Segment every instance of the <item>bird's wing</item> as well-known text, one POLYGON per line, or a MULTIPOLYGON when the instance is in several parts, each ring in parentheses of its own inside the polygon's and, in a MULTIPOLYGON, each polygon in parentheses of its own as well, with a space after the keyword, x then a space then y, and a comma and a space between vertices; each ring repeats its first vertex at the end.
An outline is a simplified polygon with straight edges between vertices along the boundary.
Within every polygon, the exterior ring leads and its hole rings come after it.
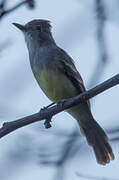
MULTIPOLYGON (((62 71, 70 80, 73 84, 77 90, 78 93, 80 94, 85 91, 86 91, 82 78, 80 74, 77 70, 74 63, 72 58, 63 50, 60 48, 58 48, 57 51, 57 53, 56 53, 58 57, 60 60, 60 71, 62 71)), ((90 103, 91 102, 87 101, 89 107, 90 107, 90 103)))

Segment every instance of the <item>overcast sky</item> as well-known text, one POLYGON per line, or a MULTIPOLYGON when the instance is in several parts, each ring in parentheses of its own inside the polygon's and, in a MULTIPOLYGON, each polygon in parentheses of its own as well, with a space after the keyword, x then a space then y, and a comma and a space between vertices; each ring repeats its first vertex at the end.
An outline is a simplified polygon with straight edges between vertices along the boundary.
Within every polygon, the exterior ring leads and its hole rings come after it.
MULTIPOLYGON (((75 63, 83 78, 87 88, 99 59, 98 43, 96 37, 96 15, 94 11, 94 0, 62 0, 58 1, 54 0, 50 1, 42 0, 37 1, 36 7, 34 10, 30 10, 25 6, 22 7, 5 17, 1 22, 1 27, 0 31, 1 35, 0 47, 5 41, 9 41, 8 46, 1 50, 0 55, 0 114, 1 126, 3 121, 9 121, 26 116, 39 111, 41 107, 45 106, 51 102, 43 93, 39 87, 31 71, 28 54, 23 35, 23 34, 11 24, 14 22, 24 24, 34 19, 47 19, 51 21, 53 35, 58 45, 67 51, 70 56, 74 59, 75 63)), ((45 129, 42 122, 30 125, 30 126, 22 128, 0 140, 0 176, 2 180, 23 180, 27 179, 32 180, 42 179, 51 180, 56 169, 48 166, 41 166, 39 157, 39 148, 44 149, 44 152, 51 150, 53 156, 52 142, 57 140, 53 133, 58 131, 70 133, 75 127, 78 128, 77 122, 65 112, 53 117, 52 128, 48 130, 45 129)), ((119 72, 119 2, 116 0, 104 1, 107 18, 105 24, 105 37, 108 56, 108 62, 100 79, 95 85, 111 77, 119 72)), ((92 102, 92 111, 97 121, 106 129, 113 127, 118 126, 119 112, 119 104, 118 100, 119 96, 119 87, 117 86, 97 96, 92 102)), ((83 179, 76 175, 76 172, 81 172, 85 174, 97 175, 100 177, 110 177, 119 179, 118 173, 119 169, 118 163, 119 161, 119 152, 118 143, 113 145, 113 147, 116 158, 115 160, 105 167, 96 164, 92 151, 88 152, 89 156, 88 161, 84 158, 78 160, 74 158, 68 165, 69 169, 68 169, 70 176, 67 175, 68 180, 83 179)), ((8 7, 12 7, 19 0, 9 1, 8 7)), ((59 144, 65 141, 62 137, 58 138, 59 144)), ((86 144, 85 139, 84 142, 86 144)))

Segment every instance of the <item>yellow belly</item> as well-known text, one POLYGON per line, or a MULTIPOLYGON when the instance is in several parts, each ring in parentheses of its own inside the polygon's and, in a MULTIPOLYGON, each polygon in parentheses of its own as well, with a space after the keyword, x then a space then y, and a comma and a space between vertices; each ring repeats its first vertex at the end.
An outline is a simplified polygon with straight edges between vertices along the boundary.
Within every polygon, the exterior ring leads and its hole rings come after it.
MULTIPOLYGON (((71 81, 64 74, 57 70, 53 71, 54 70, 43 70, 39 73, 35 73, 35 76, 37 81, 41 88, 48 98, 52 100, 53 102, 57 102, 61 100, 70 98, 75 96, 79 94, 78 93, 76 89, 73 85, 71 81)), ((88 123, 89 121, 88 113, 85 113, 88 107, 86 103, 82 104, 80 104, 73 107, 67 110, 68 113, 76 119, 77 119, 80 125, 88 123)))
POLYGON ((35 74, 36 79, 41 88, 44 92, 49 98, 50 99, 55 102, 59 101, 63 99, 65 99, 76 96, 78 94, 76 89, 73 85, 71 81, 62 73, 59 70, 55 69, 57 70, 52 71, 54 70, 43 70, 39 73, 35 74))

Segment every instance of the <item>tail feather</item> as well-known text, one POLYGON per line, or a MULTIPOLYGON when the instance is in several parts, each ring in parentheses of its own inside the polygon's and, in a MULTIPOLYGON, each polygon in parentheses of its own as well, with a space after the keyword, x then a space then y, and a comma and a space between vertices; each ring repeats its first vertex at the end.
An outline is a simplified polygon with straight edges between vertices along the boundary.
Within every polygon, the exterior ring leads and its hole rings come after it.
POLYGON ((98 124, 95 120, 89 122, 91 123, 86 127, 81 127, 81 132, 82 130, 84 135, 85 135, 88 142, 88 144, 92 146, 96 157, 97 162, 100 164, 105 165, 111 161, 109 160, 113 160, 114 159, 114 155, 111 147, 109 143, 108 142, 108 138, 104 131, 98 124))

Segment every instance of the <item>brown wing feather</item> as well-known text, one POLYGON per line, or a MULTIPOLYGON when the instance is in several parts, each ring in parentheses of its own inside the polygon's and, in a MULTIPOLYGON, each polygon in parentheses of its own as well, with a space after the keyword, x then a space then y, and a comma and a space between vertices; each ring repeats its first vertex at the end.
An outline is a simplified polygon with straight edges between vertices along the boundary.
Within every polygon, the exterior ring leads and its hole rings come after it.
MULTIPOLYGON (((59 54, 61 58, 60 57, 61 65, 60 70, 69 78, 77 90, 79 94, 85 91, 86 91, 82 78, 80 74, 77 70, 74 63, 72 58, 63 50, 60 48, 59 47, 59 51, 58 55, 59 54)), ((87 101, 89 107, 90 107, 90 103, 91 102, 87 101)))

